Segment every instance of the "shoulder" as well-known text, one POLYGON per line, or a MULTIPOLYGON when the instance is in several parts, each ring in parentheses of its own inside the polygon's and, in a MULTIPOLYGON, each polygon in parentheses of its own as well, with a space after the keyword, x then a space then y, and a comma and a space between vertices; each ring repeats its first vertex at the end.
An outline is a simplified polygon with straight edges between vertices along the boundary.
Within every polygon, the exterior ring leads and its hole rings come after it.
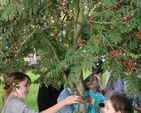
POLYGON ((21 111, 25 110, 23 109, 29 106, 25 104, 22 100, 18 98, 13 96, 9 96, 5 103, 4 108, 5 111, 8 111, 4 113, 6 113, 11 112, 11 109, 13 113, 14 112, 19 111, 19 113, 23 113, 21 111))
POLYGON ((10 102, 13 108, 19 108, 17 107, 21 108, 28 107, 28 105, 26 104, 20 99, 16 97, 14 97, 10 100, 12 101, 10 102))
POLYGON ((89 91, 90 90, 85 90, 85 93, 88 93, 89 91))
POLYGON ((104 97, 102 93, 100 92, 99 91, 98 96, 103 97, 104 97))
POLYGON ((104 94, 98 93, 98 97, 104 100, 105 100, 105 97, 102 95, 104 94))

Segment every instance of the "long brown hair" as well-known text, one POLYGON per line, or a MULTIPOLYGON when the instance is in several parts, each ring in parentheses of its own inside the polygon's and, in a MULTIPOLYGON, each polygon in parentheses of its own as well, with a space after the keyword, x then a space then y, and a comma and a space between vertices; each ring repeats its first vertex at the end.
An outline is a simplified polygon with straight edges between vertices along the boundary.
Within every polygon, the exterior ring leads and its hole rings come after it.
POLYGON ((22 72, 12 72, 10 73, 4 73, 3 76, 3 83, 2 84, 4 92, 2 98, 3 104, 4 106, 5 101, 10 94, 15 91, 16 93, 16 88, 19 88, 17 86, 18 84, 26 79, 27 79, 29 85, 31 82, 31 80, 29 76, 22 72))

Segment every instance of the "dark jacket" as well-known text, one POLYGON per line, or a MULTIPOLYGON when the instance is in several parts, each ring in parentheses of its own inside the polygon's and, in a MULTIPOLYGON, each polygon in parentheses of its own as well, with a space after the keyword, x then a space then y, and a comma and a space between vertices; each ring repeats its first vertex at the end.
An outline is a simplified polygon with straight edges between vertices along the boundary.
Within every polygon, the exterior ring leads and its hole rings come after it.
POLYGON ((43 85, 39 87, 37 99, 39 112, 40 112, 56 104, 57 103, 57 99, 60 93, 63 89, 63 85, 59 90, 52 87, 51 85, 47 87, 44 85, 43 85))

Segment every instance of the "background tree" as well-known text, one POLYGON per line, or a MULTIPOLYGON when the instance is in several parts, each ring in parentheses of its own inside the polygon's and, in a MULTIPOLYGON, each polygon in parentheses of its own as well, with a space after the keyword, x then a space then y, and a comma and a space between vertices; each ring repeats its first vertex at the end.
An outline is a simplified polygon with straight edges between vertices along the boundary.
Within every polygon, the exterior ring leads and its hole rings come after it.
MULTIPOLYGON (((116 72, 116 77, 120 76, 128 80, 127 87, 130 91, 135 92, 139 91, 140 84, 138 76, 140 76, 141 56, 141 48, 140 50, 141 42, 141 1, 139 0, 69 0, 0 0, 0 42, 1 40, 0 47, 0 69, 1 73, 17 70, 20 71, 25 71, 25 67, 27 64, 25 63, 23 58, 36 51, 36 53, 42 58, 36 63, 34 73, 42 75, 33 83, 44 83, 48 86, 50 84, 57 88, 59 88, 61 84, 66 84, 63 86, 67 87, 68 85, 72 86, 73 82, 77 84, 78 88, 73 90, 83 96, 83 91, 84 91, 82 82, 83 80, 83 70, 90 70, 91 72, 91 67, 95 64, 92 62, 97 61, 95 56, 99 56, 100 59, 104 58, 105 62, 103 63, 102 67, 106 72, 110 67, 114 67, 114 72, 116 72), (65 72, 70 70, 69 76, 67 78, 65 72), (46 73, 47 69, 50 72, 46 73)), ((80 107, 80 112, 84 111, 85 106, 82 104, 80 107)))

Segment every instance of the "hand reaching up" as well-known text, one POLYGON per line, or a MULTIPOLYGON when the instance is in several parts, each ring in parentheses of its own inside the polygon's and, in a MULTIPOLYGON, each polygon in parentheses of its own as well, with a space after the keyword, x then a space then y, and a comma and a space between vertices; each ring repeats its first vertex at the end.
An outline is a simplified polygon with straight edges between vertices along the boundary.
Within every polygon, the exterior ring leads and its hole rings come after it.
POLYGON ((74 103, 79 103, 81 100, 80 96, 74 95, 70 96, 66 97, 66 98, 55 105, 43 111, 42 113, 56 113, 57 112, 62 108, 67 105, 76 104, 74 103))
POLYGON ((64 101, 66 105, 74 104, 75 103, 79 103, 81 101, 81 97, 76 95, 74 95, 66 97, 63 101, 64 101))

